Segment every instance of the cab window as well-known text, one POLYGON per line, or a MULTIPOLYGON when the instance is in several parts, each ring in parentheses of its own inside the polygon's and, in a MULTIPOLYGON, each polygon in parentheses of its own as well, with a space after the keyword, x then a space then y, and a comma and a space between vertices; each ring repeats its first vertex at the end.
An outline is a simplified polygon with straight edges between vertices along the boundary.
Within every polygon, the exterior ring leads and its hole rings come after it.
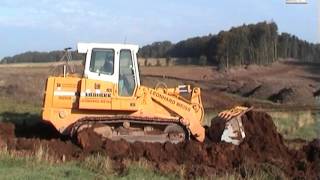
POLYGON ((133 65, 132 59, 132 55, 130 50, 121 50, 120 53, 119 61, 120 63, 119 78, 119 82, 118 86, 119 90, 119 95, 122 96, 132 96, 134 91, 135 85, 135 79, 133 65))
POLYGON ((114 72, 114 50, 110 49, 93 49, 92 52, 90 66, 89 70, 92 72, 98 73, 101 74, 112 75, 114 72))

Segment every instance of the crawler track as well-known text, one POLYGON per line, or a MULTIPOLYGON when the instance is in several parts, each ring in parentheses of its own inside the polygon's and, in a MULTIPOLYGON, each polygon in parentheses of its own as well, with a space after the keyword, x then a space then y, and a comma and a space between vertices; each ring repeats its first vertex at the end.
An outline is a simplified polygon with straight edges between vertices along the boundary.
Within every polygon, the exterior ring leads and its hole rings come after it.
POLYGON ((79 120, 74 124, 67 130, 70 135, 76 139, 81 146, 85 146, 86 142, 81 135, 81 131, 83 131, 86 129, 93 129, 93 131, 101 136, 101 138, 107 138, 113 140, 119 140, 123 139, 129 142, 134 142, 138 141, 143 142, 149 142, 153 143, 156 142, 163 143, 167 142, 176 143, 182 142, 189 139, 190 134, 184 126, 180 124, 178 119, 170 119, 158 118, 146 117, 124 116, 102 116, 97 117, 86 117, 79 120))

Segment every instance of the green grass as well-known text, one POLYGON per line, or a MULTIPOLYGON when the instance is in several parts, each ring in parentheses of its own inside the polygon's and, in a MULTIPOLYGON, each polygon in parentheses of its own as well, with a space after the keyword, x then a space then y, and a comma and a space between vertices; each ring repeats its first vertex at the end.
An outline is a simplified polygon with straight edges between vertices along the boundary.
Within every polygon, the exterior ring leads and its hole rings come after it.
POLYGON ((12 122, 16 124, 21 124, 23 123, 28 124, 32 124, 40 120, 41 116, 41 107, 40 105, 24 102, 18 101, 11 98, 0 97, 0 121, 8 121, 12 122))
MULTIPOLYGON (((121 174, 113 169, 113 163, 109 158, 98 154, 90 156, 81 161, 56 162, 41 149, 34 155, 24 156, 12 154, 3 149, 0 153, 0 179, 8 180, 33 179, 31 180, 44 179, 102 179, 100 180, 109 179, 117 179, 130 180, 135 179, 139 180, 160 179, 158 180, 182 179, 186 178, 184 170, 182 166, 181 171, 167 174, 157 173, 147 160, 133 161, 124 161, 126 168, 121 174)), ((278 168, 269 164, 262 164, 257 168, 242 167, 240 171, 245 174, 246 179, 285 179, 285 176, 282 171, 278 168)), ((240 174, 237 172, 232 172, 222 175, 214 175, 207 177, 199 177, 196 179, 242 179, 240 174)))
POLYGON ((130 165, 125 175, 123 176, 118 176, 117 178, 121 179, 125 179, 132 180, 130 179, 144 180, 157 179, 161 180, 172 179, 177 179, 178 177, 173 174, 170 174, 162 175, 158 173, 147 168, 141 167, 134 165, 130 165))
POLYGON ((247 167, 245 166, 238 169, 240 172, 232 172, 222 175, 213 175, 213 176, 197 178, 198 179, 205 179, 224 180, 226 179, 231 180, 247 179, 254 180, 261 180, 280 179, 278 180, 284 179, 288 179, 288 178, 284 173, 284 172, 277 167, 273 165, 266 163, 262 163, 264 164, 261 164, 256 167, 247 167))
POLYGON ((320 112, 304 111, 297 111, 293 112, 269 112, 269 113, 273 118, 275 124, 278 130, 285 138, 290 139, 301 138, 299 139, 311 140, 320 136, 320 112))
POLYGON ((12 98, 0 97, 0 113, 6 112, 19 113, 38 113, 38 115, 41 111, 41 107, 42 106, 31 103, 23 102, 15 100, 12 98))
POLYGON ((18 157, 11 155, 2 153, 0 156, 0 179, 10 179, 14 180, 25 179, 92 179, 99 178, 99 175, 89 170, 83 168, 78 165, 74 162, 61 163, 53 164, 48 162, 44 160, 42 161, 38 161, 33 157, 18 157))
POLYGON ((34 156, 21 156, 9 154, 9 153, 4 151, 0 153, 0 179, 16 180, 33 179, 31 180, 42 179, 125 179, 123 180, 130 179, 174 179, 177 177, 173 175, 162 175, 153 171, 151 168, 145 166, 140 163, 130 163, 124 173, 119 174, 112 169, 112 162, 107 157, 94 155, 90 156, 83 161, 56 162, 52 159, 39 158, 37 154, 34 156))
POLYGON ((309 140, 309 141, 316 138, 319 138, 320 134, 320 122, 318 121, 317 123, 306 125, 308 126, 304 126, 300 128, 299 129, 299 130, 292 132, 294 133, 289 133, 286 137, 290 139, 298 138, 302 139, 309 140))

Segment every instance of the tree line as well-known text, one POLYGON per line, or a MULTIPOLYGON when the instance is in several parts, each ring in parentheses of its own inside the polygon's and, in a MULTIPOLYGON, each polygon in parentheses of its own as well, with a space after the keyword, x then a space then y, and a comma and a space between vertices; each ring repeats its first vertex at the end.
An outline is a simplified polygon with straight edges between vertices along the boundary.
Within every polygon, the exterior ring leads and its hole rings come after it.
MULTIPOLYGON (((206 36, 189 38, 176 43, 173 43, 169 41, 163 41, 155 42, 149 45, 143 46, 139 51, 138 56, 144 58, 166 58, 169 62, 171 58, 177 58, 186 59, 185 62, 179 62, 182 63, 190 63, 189 59, 198 59, 196 63, 203 65, 208 65, 212 64, 218 66, 222 69, 229 68, 235 66, 254 64, 262 65, 269 64, 281 58, 295 58, 301 61, 314 62, 320 63, 320 45, 307 42, 293 35, 286 33, 279 34, 277 25, 273 22, 262 22, 254 24, 244 25, 238 27, 234 27, 227 31, 222 31, 214 35, 210 34, 206 36)), ((59 60, 63 56, 63 51, 53 51, 51 52, 27 52, 10 57, 6 57, 2 59, 1 63, 41 62, 50 62, 59 60)), ((73 59, 84 59, 84 56, 74 51, 72 53, 73 59)))
MULTIPOLYGON (((63 57, 64 51, 56 51, 44 52, 31 51, 27 52, 15 55, 11 57, 4 57, 1 61, 2 64, 19 63, 32 63, 49 62, 53 62, 58 61, 63 57)), ((85 55, 77 53, 77 51, 71 51, 71 55, 73 60, 83 60, 85 55)))
POLYGON ((301 61, 314 62, 320 63, 320 46, 300 39, 293 35, 286 33, 279 34, 277 25, 273 22, 262 22, 255 24, 243 25, 238 27, 234 27, 227 31, 222 31, 215 35, 210 34, 206 36, 190 38, 174 44, 169 41, 158 42, 142 47, 139 52, 139 56, 145 58, 168 58, 173 57, 182 58, 189 57, 198 58, 200 63, 202 65, 205 58, 207 64, 213 64, 217 65, 222 69, 228 68, 234 66, 254 64, 263 65, 269 64, 281 58, 295 58, 301 61))
POLYGON ((308 41, 301 40, 297 37, 293 35, 291 35, 287 33, 283 33, 279 36, 278 41, 278 57, 284 58, 288 58, 289 57, 298 59, 305 62, 313 62, 320 63, 320 44, 315 44, 307 42, 308 41))

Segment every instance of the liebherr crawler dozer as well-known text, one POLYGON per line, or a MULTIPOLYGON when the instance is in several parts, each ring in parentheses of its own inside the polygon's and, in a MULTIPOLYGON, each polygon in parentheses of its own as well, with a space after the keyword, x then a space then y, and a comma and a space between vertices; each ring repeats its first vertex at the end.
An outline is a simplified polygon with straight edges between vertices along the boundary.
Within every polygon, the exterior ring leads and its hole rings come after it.
MULTIPOLYGON (((191 88, 189 85, 182 85, 175 88, 151 88, 140 85, 138 64, 136 55, 139 49, 137 45, 117 44, 78 43, 78 53, 86 53, 86 58, 83 76, 76 76, 65 72, 60 76, 51 76, 47 80, 43 110, 43 120, 49 122, 59 131, 63 134, 74 136, 86 128, 91 128, 103 138, 108 138, 114 140, 124 139, 130 142, 138 141, 151 142, 163 142, 170 141, 174 143, 184 141, 190 138, 203 142, 205 138, 205 130, 202 124, 204 116, 204 110, 201 99, 201 93, 200 88, 196 87, 191 88)), ((217 116, 226 121, 226 127, 221 140, 237 144, 245 137, 240 116, 251 109, 244 107, 236 107, 231 110, 222 112, 217 116)))

